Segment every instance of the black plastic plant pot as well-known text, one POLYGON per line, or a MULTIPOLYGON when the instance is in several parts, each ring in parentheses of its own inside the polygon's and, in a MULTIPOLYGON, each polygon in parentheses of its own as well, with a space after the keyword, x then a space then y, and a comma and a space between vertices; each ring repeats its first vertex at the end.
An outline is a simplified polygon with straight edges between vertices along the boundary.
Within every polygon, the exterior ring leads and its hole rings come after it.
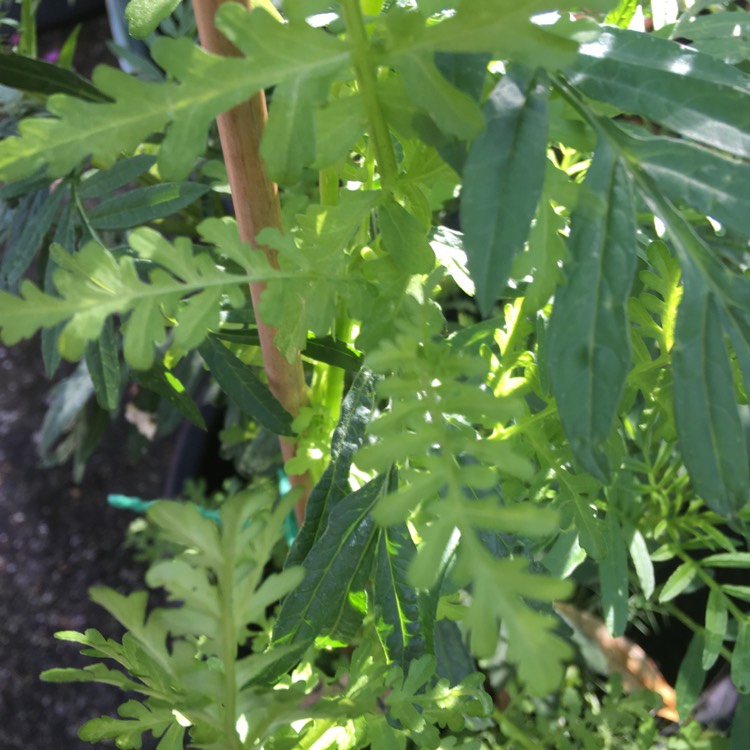
MULTIPOLYGON (((104 6, 104 0, 42 0, 37 11, 37 24, 40 31, 69 24, 95 12, 101 11, 104 6)), ((11 17, 19 18, 20 5, 12 3, 12 0, 4 0, 0 5, 11 17)))

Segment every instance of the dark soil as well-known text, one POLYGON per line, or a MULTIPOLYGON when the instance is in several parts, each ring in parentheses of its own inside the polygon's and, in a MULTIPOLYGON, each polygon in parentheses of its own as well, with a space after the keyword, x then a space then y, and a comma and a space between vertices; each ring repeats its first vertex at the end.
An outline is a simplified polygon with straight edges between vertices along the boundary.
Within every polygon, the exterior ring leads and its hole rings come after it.
POLYGON ((130 517, 106 505, 106 496, 110 491, 150 498, 161 494, 170 446, 157 444, 143 460, 133 464, 124 448, 128 427, 121 418, 114 421, 100 449, 93 455, 81 485, 73 484, 71 466, 39 469, 35 436, 44 416, 49 383, 41 372, 38 343, 26 342, 10 349, 0 348, 0 749, 5 750, 74 750, 92 746, 77 739, 77 729, 89 718, 113 713, 123 697, 116 689, 92 685, 41 683, 38 673, 52 667, 85 666, 91 660, 79 655, 77 645, 54 640, 53 635, 57 630, 79 630, 94 627, 119 638, 118 626, 109 615, 88 600, 88 587, 105 584, 126 593, 142 586, 142 572, 122 545, 130 517))

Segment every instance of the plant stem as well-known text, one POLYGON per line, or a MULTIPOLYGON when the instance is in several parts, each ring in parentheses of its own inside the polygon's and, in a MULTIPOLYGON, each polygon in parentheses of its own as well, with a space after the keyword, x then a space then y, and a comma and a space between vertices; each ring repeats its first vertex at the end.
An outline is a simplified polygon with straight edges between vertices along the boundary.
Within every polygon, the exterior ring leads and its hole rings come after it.
POLYGON ((370 44, 358 0, 341 0, 342 15, 352 49, 352 55, 358 84, 370 125, 370 134, 374 144, 376 157, 383 187, 390 189, 394 187, 399 172, 389 130, 377 93, 377 80, 375 68, 370 57, 370 44))
MULTIPOLYGON (((220 138, 229 178, 237 222, 242 240, 255 244, 255 237, 265 227, 282 228, 281 212, 276 185, 268 179, 260 155, 260 143, 267 115, 265 96, 262 90, 249 100, 220 115, 217 119, 220 138)), ((273 344, 277 329, 264 323, 260 316, 260 300, 266 285, 261 282, 250 284, 262 354, 270 390, 293 417, 307 401, 305 379, 299 354, 289 363, 273 344)), ((225 0, 194 0, 194 11, 202 46, 209 52, 225 56, 238 56, 239 52, 217 29, 214 22, 216 11, 225 0)), ((306 497, 310 488, 309 474, 290 476, 291 485, 303 487, 304 493, 296 508, 298 522, 303 520, 306 497)), ((280 438, 282 454, 286 462, 296 454, 296 444, 292 439, 280 438)), ((269 248, 260 247, 273 267, 278 267, 276 252, 269 248)))
POLYGON ((218 580, 221 603, 222 657, 224 673, 224 731, 227 750, 242 750, 242 743, 236 729, 237 718, 237 688, 236 675, 237 641, 235 629, 234 595, 234 576, 237 563, 234 537, 231 533, 224 536, 225 549, 221 569, 218 573, 218 580))
POLYGON ((36 7, 39 3, 34 0, 22 0, 21 13, 21 35, 19 45, 19 53, 28 57, 37 58, 38 53, 37 44, 36 7))

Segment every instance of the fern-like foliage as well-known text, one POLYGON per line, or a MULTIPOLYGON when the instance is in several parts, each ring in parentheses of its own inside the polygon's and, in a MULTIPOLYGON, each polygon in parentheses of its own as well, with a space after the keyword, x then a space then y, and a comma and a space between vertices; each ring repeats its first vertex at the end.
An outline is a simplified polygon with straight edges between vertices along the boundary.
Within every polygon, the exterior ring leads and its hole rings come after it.
POLYGON ((154 361, 154 345, 165 341, 167 327, 175 327, 175 345, 183 350, 197 348, 210 329, 218 327, 222 305, 241 306, 245 299, 244 287, 250 281, 272 276, 260 254, 252 256, 241 246, 232 221, 209 220, 201 226, 204 236, 221 243, 220 254, 234 263, 233 272, 226 269, 211 252, 197 249, 187 238, 179 238, 172 244, 152 229, 139 229, 129 236, 132 253, 116 256, 100 244, 90 241, 73 255, 57 246, 52 255, 57 267, 51 278, 60 296, 42 292, 31 280, 21 283, 21 299, 0 291, 0 310, 3 340, 11 344, 40 330, 64 323, 59 344, 62 355, 71 360, 80 359, 88 342, 98 338, 107 319, 115 313, 124 319, 124 352, 126 360, 136 369, 149 369, 154 361), (256 258, 257 270, 251 270, 248 258, 256 258))
POLYGON ((380 395, 389 399, 389 410, 372 423, 370 433, 377 441, 361 450, 356 458, 359 467, 383 471, 396 461, 401 467, 399 489, 385 497, 374 513, 382 524, 391 524, 411 516, 423 541, 409 575, 417 588, 433 587, 447 543, 456 534, 461 538, 455 575, 457 583, 471 588, 465 620, 471 635, 472 650, 479 656, 490 656, 497 643, 499 621, 506 627, 510 643, 509 658, 518 664, 521 676, 533 690, 543 693, 561 678, 563 661, 570 655, 567 645, 554 634, 555 618, 532 610, 522 599, 550 602, 567 594, 568 584, 529 572, 527 559, 496 559, 484 543, 481 532, 507 532, 533 537, 549 534, 558 523, 555 511, 529 503, 503 502, 493 489, 507 476, 529 479, 534 472, 528 461, 500 437, 491 437, 491 429, 519 414, 519 403, 511 397, 496 398, 486 385, 489 375, 486 361, 470 357, 442 337, 443 318, 431 303, 420 304, 412 299, 408 305, 408 317, 400 321, 398 334, 375 349, 366 360, 373 369, 387 376, 378 388, 380 395))

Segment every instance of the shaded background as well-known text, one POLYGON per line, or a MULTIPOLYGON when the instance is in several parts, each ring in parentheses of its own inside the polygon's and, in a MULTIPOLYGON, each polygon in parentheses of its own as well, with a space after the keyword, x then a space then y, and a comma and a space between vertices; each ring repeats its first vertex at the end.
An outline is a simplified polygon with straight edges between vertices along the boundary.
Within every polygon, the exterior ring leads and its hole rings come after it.
MULTIPOLYGON (((80 630, 93 626, 112 638, 122 634, 112 617, 88 600, 88 587, 105 584, 125 593, 142 586, 142 571, 122 544, 132 515, 108 508, 105 497, 110 491, 155 498, 162 492, 171 451, 170 443, 156 443, 144 458, 134 463, 126 449, 128 427, 121 415, 112 422, 103 443, 91 459, 81 485, 74 484, 70 465, 49 469, 40 469, 36 442, 46 409, 50 383, 44 375, 38 339, 9 348, 0 347, 0 750, 80 750, 93 747, 77 738, 77 730, 87 719, 113 713, 124 698, 118 689, 90 684, 52 684, 39 681, 39 672, 52 667, 84 666, 92 661, 80 655, 77 645, 54 640, 53 633, 59 630, 80 630)), ((95 12, 83 19, 75 68, 88 77, 98 62, 117 63, 106 47, 110 34, 104 3, 84 3, 95 12)), ((41 31, 39 42, 40 57, 59 48, 75 26, 68 24, 41 31)), ((46 0, 54 9, 66 5, 66 0, 46 0)), ((70 372, 62 366, 58 378, 70 372)))

